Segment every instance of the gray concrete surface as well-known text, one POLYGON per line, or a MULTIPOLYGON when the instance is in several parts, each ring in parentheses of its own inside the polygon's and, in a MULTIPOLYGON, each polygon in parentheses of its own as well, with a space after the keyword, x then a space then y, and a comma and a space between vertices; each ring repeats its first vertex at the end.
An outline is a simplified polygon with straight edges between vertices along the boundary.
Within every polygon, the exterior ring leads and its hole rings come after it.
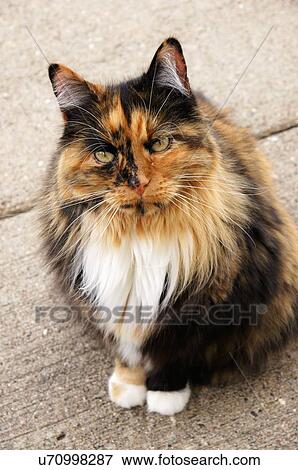
POLYGON ((1 5, 0 22, 1 69, 0 202, 1 271, 0 298, 1 311, 0 334, 0 448, 252 448, 297 448, 297 345, 290 346, 279 359, 275 357, 265 373, 240 384, 222 389, 204 388, 196 392, 185 412, 173 418, 147 414, 145 409, 119 410, 107 400, 106 384, 112 363, 99 338, 91 336, 80 324, 73 322, 55 322, 48 312, 49 307, 65 304, 65 299, 58 293, 53 280, 44 270, 34 229, 35 213, 31 210, 49 157, 54 148, 61 121, 47 76, 47 65, 25 28, 27 24, 50 61, 65 62, 92 80, 115 79, 130 75, 146 67, 160 41, 169 35, 176 35, 183 43, 192 84, 204 91, 218 103, 223 103, 269 29, 275 27, 234 92, 228 104, 234 108, 234 115, 242 124, 251 126, 271 161, 281 197, 297 221, 298 132, 297 45, 298 2, 283 0, 261 0, 257 2, 241 2, 228 0, 175 2, 170 0, 145 2, 133 0, 104 2, 99 0, 52 2, 15 0, 1 5), (45 307, 47 312, 40 320, 36 320, 36 307, 45 307))

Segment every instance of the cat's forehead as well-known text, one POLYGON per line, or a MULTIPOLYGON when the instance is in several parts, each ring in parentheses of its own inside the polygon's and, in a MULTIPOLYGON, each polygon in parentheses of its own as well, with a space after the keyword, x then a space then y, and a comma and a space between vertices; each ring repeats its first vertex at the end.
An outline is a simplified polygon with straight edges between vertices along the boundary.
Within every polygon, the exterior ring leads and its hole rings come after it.
POLYGON ((101 119, 103 127, 107 130, 112 137, 114 141, 121 143, 128 139, 131 141, 146 141, 154 129, 154 121, 143 102, 141 97, 137 98, 133 96, 133 91, 129 91, 120 86, 118 89, 109 90, 106 96, 104 107, 104 111, 101 119))

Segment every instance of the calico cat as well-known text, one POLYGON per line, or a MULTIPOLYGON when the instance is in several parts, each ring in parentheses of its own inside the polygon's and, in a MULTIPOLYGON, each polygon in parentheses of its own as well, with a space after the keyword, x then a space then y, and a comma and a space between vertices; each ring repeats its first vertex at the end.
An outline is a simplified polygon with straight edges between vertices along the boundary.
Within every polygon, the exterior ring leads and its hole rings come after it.
POLYGON ((49 65, 49 74, 64 120, 64 131, 46 177, 41 211, 42 235, 50 266, 57 272, 61 283, 72 296, 88 304, 96 328, 100 328, 116 350, 115 370, 109 380, 109 394, 113 402, 127 408, 147 403, 148 411, 171 415, 181 411, 189 401, 191 384, 223 383, 260 368, 270 353, 283 345, 297 329, 297 308, 298 242, 296 229, 275 195, 268 163, 247 130, 236 126, 201 94, 195 95, 190 87, 182 47, 176 39, 168 38, 158 49, 147 72, 137 78, 118 84, 106 85, 89 83, 67 67, 56 64, 49 65))

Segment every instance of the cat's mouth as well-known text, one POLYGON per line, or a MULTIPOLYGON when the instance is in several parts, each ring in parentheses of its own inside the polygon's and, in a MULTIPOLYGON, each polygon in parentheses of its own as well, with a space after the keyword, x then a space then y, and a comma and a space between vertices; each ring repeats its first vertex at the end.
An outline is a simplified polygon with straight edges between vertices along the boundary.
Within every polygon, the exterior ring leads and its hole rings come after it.
POLYGON ((156 212, 164 209, 165 208, 165 204, 161 202, 150 202, 142 200, 138 200, 138 201, 131 203, 132 202, 128 203, 121 204, 120 209, 124 210, 125 211, 131 211, 136 212, 140 215, 142 216, 148 213, 156 212))

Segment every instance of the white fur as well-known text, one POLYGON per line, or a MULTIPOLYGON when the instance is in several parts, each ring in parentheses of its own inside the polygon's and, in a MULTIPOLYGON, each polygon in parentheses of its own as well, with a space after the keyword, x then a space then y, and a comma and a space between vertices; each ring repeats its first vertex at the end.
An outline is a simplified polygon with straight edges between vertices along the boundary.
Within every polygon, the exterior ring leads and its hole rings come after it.
MULTIPOLYGON (((188 281, 190 274, 193 249, 193 241, 191 236, 185 235, 183 240, 179 240, 174 233, 171 238, 163 240, 134 236, 123 237, 120 246, 112 246, 107 239, 99 238, 100 230, 93 231, 80 256, 80 263, 83 269, 83 290, 92 300, 95 307, 107 307, 112 313, 108 320, 99 325, 107 332, 114 333, 119 340, 119 352, 123 359, 129 362, 131 366, 139 362, 138 344, 132 334, 137 323, 144 331, 153 320, 154 321, 160 308, 164 307, 185 285, 188 281), (159 306, 159 302, 166 276, 168 274, 168 290, 161 306, 159 306)), ((74 270, 79 269, 76 264, 74 270)))
POLYGON ((138 385, 125 383, 124 381, 119 378, 115 371, 109 379, 109 394, 111 401, 124 408, 131 408, 136 406, 140 406, 144 405, 146 398, 146 389, 145 385, 138 385), (117 385, 118 391, 120 390, 120 394, 113 394, 113 385, 117 385))
POLYGON ((189 95, 189 91, 187 90, 177 72, 176 64, 173 56, 169 51, 162 56, 161 67, 156 78, 156 81, 158 85, 171 87, 178 90, 180 92, 185 95, 189 95))
POLYGON ((88 90, 86 86, 78 80, 69 77, 65 77, 63 73, 58 71, 55 81, 55 86, 54 84, 55 91, 59 105, 62 110, 66 110, 70 108, 82 105, 88 92, 88 90))
POLYGON ((118 350, 118 354, 121 358, 127 365, 129 367, 135 367, 139 365, 141 361, 141 354, 138 347, 133 342, 129 341, 123 341, 120 337, 119 341, 118 350))
POLYGON ((166 392, 160 391, 147 391, 147 404, 149 412, 156 412, 163 415, 172 415, 181 412, 185 407, 189 400, 191 393, 189 386, 187 385, 184 389, 177 391, 166 392))

